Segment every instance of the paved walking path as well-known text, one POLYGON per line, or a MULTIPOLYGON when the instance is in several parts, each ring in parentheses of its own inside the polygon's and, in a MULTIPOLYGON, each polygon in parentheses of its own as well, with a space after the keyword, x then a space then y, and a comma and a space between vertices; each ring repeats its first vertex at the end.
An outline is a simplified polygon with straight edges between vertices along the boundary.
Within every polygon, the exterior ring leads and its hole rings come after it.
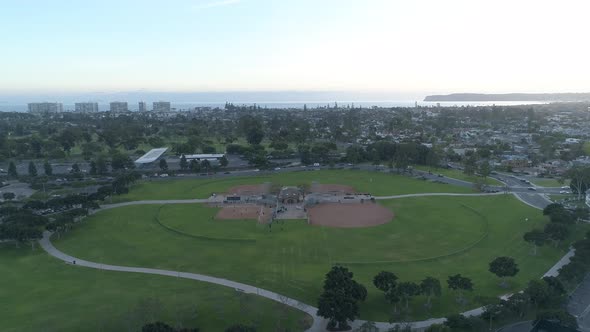
MULTIPOLYGON (((223 203, 219 196, 215 197, 215 198, 199 199, 164 200, 143 200, 101 205, 100 209, 95 210, 94 213, 104 210, 127 206, 137 205, 176 204, 184 204, 207 203, 223 203)), ((505 193, 501 192, 498 192, 496 193, 428 193, 406 194, 387 196, 373 196, 377 200, 382 200, 413 197, 438 196, 486 196, 501 195, 505 193)))

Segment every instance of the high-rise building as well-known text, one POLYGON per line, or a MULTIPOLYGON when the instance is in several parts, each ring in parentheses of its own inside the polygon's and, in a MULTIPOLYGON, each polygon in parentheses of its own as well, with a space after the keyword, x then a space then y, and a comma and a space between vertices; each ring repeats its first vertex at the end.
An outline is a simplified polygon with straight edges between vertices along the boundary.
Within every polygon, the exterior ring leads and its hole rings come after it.
POLYGON ((160 101, 158 102, 153 102, 153 111, 156 112, 170 112, 171 108, 171 103, 169 102, 160 101))
POLYGON ((40 114, 49 113, 54 113, 63 112, 63 105, 62 103, 52 102, 41 102, 39 103, 29 103, 28 106, 28 111, 31 113, 36 113, 40 114))
POLYGON ((127 112, 128 110, 128 103, 126 102, 111 102, 110 105, 110 112, 118 113, 127 112))
POLYGON ((87 113, 94 112, 98 112, 98 103, 94 102, 83 102, 81 103, 75 103, 75 111, 78 112, 87 113))
POLYGON ((147 111, 147 106, 146 102, 140 101, 139 104, 139 112, 147 112, 148 110, 147 111))

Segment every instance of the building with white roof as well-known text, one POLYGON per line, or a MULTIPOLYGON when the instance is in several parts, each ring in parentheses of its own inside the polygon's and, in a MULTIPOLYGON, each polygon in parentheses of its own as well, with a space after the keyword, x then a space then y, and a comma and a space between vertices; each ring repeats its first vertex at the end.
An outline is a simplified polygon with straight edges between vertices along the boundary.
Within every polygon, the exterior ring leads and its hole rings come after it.
POLYGON ((135 161, 136 164, 143 165, 152 163, 160 159, 164 153, 169 149, 167 148, 157 148, 151 150, 145 154, 135 161))

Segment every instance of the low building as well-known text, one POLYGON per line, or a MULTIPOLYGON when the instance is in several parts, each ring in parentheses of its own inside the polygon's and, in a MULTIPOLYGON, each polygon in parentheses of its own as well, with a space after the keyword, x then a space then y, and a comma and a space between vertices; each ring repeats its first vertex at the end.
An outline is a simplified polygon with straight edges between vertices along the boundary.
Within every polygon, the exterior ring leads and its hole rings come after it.
POLYGON ((136 160, 135 163, 136 165, 141 166, 152 164, 157 161, 161 159, 161 158, 168 149, 169 148, 157 148, 151 150, 136 160))
POLYGON ((293 204, 300 203, 303 201, 304 197, 303 192, 300 188, 291 186, 287 186, 289 187, 283 187, 280 191, 278 197, 278 199, 281 203, 286 204, 293 204))
POLYGON ((224 154, 194 154, 190 155, 184 155, 187 161, 195 160, 198 161, 208 160, 209 161, 218 161, 226 155, 224 154))
POLYGON ((120 102, 116 101, 110 103, 110 112, 116 113, 120 113, 127 112, 128 110, 128 103, 126 102, 120 102))
POLYGON ((54 102, 41 102, 39 103, 29 103, 28 105, 28 109, 29 113, 41 114, 56 113, 63 112, 63 105, 62 103, 54 102))
POLYGON ((502 165, 506 167, 517 168, 525 168, 529 167, 531 163, 532 162, 527 159, 529 158, 518 156, 504 156, 504 158, 501 162, 502 165))
POLYGON ((87 113, 98 112, 98 103, 94 102, 84 102, 80 103, 75 103, 75 111, 78 112, 87 113))

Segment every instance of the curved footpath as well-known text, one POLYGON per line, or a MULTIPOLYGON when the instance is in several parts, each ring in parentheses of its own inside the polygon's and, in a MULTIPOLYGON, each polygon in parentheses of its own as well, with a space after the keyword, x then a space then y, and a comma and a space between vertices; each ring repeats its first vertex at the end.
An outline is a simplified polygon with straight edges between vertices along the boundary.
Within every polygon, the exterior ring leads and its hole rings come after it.
MULTIPOLYGON (((75 261, 75 266, 80 266, 102 270, 150 274, 195 280, 233 288, 237 291, 260 296, 286 305, 304 312, 311 316, 313 320, 312 326, 305 332, 325 332, 327 320, 317 315, 317 308, 294 299, 258 287, 220 278, 200 274, 168 270, 137 267, 120 266, 104 264, 83 260, 66 254, 57 249, 50 241, 51 232, 45 231, 42 238, 39 242, 42 248, 50 255, 71 265, 75 261)), ((216 202, 212 199, 191 199, 187 200, 151 200, 127 202, 105 205, 92 212, 95 213, 114 208, 133 205, 160 204, 184 204, 216 202)), ((422 193, 420 194, 411 194, 374 197, 378 200, 392 199, 410 197, 439 196, 481 196, 500 195, 505 193, 481 193, 469 194, 447 193, 422 193)), ((575 251, 571 250, 543 276, 556 276, 560 268, 569 262, 575 251)), ((422 329, 434 324, 442 324, 446 318, 434 318, 421 321, 409 322, 414 329, 422 329)), ((375 322, 376 327, 381 331, 385 331, 401 323, 375 322)), ((462 313, 466 316, 480 315, 483 311, 481 307, 462 313)), ((367 321, 356 320, 351 324, 353 328, 357 328, 367 321)), ((528 204, 533 207, 540 209, 540 207, 528 204)), ((513 194, 520 199, 517 193, 513 194)), ((503 298, 510 296, 506 294, 503 298)))

